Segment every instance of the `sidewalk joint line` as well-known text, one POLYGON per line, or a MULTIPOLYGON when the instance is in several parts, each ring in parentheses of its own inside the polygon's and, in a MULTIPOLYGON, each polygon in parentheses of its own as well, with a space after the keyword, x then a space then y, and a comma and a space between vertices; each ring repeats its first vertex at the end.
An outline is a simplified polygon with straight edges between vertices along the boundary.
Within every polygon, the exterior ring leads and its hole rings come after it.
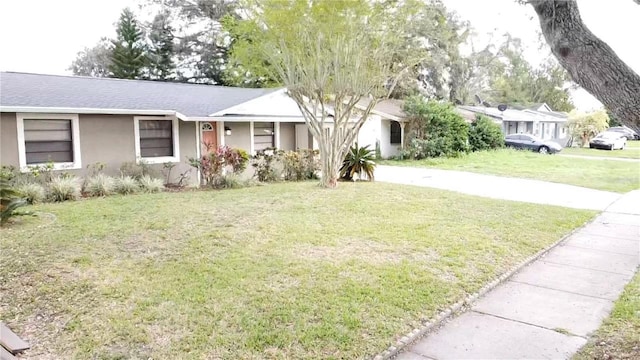
POLYGON ((541 260, 545 261, 546 262, 558 265, 562 265, 577 268, 602 272, 613 274, 622 275, 631 277, 634 275, 632 274, 628 274, 611 271, 596 269, 579 266, 570 264, 560 263, 552 261, 542 258, 541 260))
MULTIPOLYGON (((563 246, 571 247, 585 250, 589 250, 606 253, 609 254, 613 254, 638 258, 638 255, 632 255, 618 252, 591 248, 564 243, 563 246)), ((639 247, 638 254, 640 254, 640 249, 639 247)))
POLYGON ((475 312, 479 314, 490 316, 509 321, 518 323, 543 329, 567 336, 572 336, 579 337, 585 339, 587 339, 587 337, 575 334, 568 331, 567 332, 568 334, 561 333, 553 329, 548 328, 543 326, 530 323, 497 315, 492 314, 473 309, 469 311, 475 312))
POLYGON ((532 284, 524 281, 510 280, 511 282, 528 285, 531 286, 545 289, 550 290, 563 292, 575 295, 587 297, 614 302, 615 300, 604 298, 599 296, 583 294, 584 293, 579 293, 556 288, 549 287, 536 284, 532 284))

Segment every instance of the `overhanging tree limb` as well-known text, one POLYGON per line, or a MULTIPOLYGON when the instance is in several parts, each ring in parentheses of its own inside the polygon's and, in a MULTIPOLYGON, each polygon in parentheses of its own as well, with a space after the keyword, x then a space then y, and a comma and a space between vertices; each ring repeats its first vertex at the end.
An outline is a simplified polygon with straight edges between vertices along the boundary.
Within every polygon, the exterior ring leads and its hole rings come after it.
POLYGON ((640 132, 640 76, 619 58, 611 47, 597 37, 586 27, 581 18, 576 0, 529 0, 539 18, 542 32, 553 53, 561 64, 569 73, 574 81, 584 88, 599 100, 626 125, 640 132))

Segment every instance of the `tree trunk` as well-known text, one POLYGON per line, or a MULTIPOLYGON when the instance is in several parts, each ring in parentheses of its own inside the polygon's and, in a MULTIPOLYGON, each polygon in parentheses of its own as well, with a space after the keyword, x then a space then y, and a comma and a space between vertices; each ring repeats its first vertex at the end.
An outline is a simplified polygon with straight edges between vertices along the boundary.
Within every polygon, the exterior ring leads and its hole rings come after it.
POLYGON ((582 22, 576 0, 529 0, 539 17, 541 28, 547 42, 560 63, 569 73, 574 81, 584 88, 603 103, 605 107, 618 117, 623 124, 635 130, 640 132, 640 76, 636 73, 616 55, 612 48, 593 34, 582 22))
POLYGON ((324 154, 321 147, 321 186, 327 188, 333 188, 337 187, 337 183, 339 175, 339 170, 343 159, 338 159, 338 155, 331 151, 324 154))

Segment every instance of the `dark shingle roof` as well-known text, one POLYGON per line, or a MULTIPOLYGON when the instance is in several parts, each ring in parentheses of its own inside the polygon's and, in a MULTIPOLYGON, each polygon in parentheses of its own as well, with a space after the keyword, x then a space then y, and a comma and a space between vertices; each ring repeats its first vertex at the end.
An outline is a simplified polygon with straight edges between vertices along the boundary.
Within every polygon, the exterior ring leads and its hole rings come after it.
POLYGON ((205 117, 213 113, 261 96, 276 90, 270 89, 239 88, 198 84, 173 83, 152 81, 49 75, 9 72, 0 72, 0 106, 43 107, 146 110, 169 110, 176 111, 188 117, 205 117))

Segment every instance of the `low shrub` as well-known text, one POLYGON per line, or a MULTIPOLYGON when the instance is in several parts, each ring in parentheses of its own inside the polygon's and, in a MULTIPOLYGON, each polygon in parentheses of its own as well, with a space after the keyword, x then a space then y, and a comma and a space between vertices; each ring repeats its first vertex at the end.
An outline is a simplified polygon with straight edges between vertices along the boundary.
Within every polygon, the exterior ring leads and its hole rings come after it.
POLYGON ((30 212, 17 210, 21 207, 27 205, 27 200, 5 179, 0 177, 0 226, 4 226, 11 218, 24 215, 30 215, 30 212))
POLYGON ((122 177, 131 177, 135 179, 139 179, 146 175, 150 176, 154 176, 154 172, 150 165, 143 160, 136 162, 125 162, 121 164, 120 168, 120 172, 122 177))
POLYGON ((252 157, 251 163, 255 170, 254 176, 261 182, 273 182, 281 180, 283 176, 283 172, 282 165, 279 163, 282 157, 282 152, 272 148, 270 148, 257 151, 256 155, 252 157))
POLYGON ((198 159, 194 158, 189 158, 189 162, 191 166, 197 169, 201 172, 204 183, 210 186, 217 187, 220 182, 225 168, 230 167, 234 174, 239 174, 246 169, 249 158, 248 154, 243 149, 233 149, 227 146, 221 146, 198 159))
POLYGON ((42 202, 46 199, 46 193, 45 188, 41 184, 35 183, 31 183, 22 185, 17 188, 18 192, 24 197, 29 204, 34 204, 42 202))
POLYGON ((125 195, 138 193, 139 187, 138 183, 134 177, 130 176, 122 176, 115 179, 115 185, 114 189, 117 193, 125 195))
POLYGON ((110 195, 114 192, 115 186, 115 181, 113 178, 100 173, 87 179, 85 187, 85 192, 91 196, 106 196, 110 195))
POLYGON ((469 133, 469 143, 471 151, 477 151, 497 149, 504 147, 505 143, 504 136, 500 126, 487 117, 482 115, 477 115, 476 120, 470 124, 469 133))
POLYGON ((158 178, 153 178, 147 175, 146 175, 138 180, 139 187, 142 192, 147 193, 154 193, 161 192, 164 188, 163 180, 158 178))
POLYGON ((47 192, 48 201, 59 202, 70 200, 77 200, 81 195, 81 180, 74 176, 59 176, 52 178, 48 185, 47 192))
POLYGON ((234 174, 228 174, 220 177, 220 180, 216 187, 216 188, 225 189, 236 189, 245 187, 247 185, 246 182, 239 178, 239 176, 234 174))
POLYGON ((361 180, 363 175, 366 175, 367 179, 372 180, 374 179, 374 170, 376 165, 374 161, 375 157, 375 151, 369 148, 369 146, 359 147, 357 143, 350 148, 346 156, 340 169, 340 175, 343 180, 353 180, 356 174, 361 180))
POLYGON ((419 159, 442 156, 456 156, 469 151, 468 136, 469 127, 465 121, 455 110, 452 104, 427 101, 418 95, 406 99, 404 110, 408 115, 408 137, 413 139, 402 155, 406 158, 419 159))
POLYGON ((288 181, 298 181, 316 179, 320 168, 318 157, 318 151, 310 150, 300 150, 298 151, 290 151, 284 152, 281 156, 283 167, 284 179, 288 181))

